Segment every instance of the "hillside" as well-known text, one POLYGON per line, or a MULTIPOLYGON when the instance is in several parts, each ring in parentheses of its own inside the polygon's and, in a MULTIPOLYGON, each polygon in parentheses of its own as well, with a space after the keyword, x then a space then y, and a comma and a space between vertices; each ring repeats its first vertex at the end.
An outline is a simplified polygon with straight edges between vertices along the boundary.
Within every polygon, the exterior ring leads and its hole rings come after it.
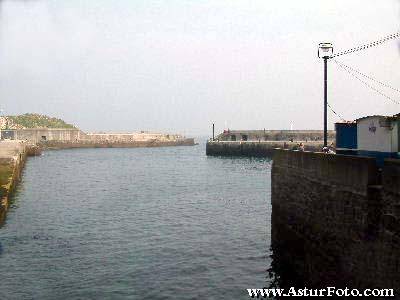
POLYGON ((34 113, 28 113, 22 115, 12 116, 0 117, 0 125, 1 129, 9 128, 10 129, 36 128, 77 128, 72 125, 67 123, 61 119, 56 118, 34 113))

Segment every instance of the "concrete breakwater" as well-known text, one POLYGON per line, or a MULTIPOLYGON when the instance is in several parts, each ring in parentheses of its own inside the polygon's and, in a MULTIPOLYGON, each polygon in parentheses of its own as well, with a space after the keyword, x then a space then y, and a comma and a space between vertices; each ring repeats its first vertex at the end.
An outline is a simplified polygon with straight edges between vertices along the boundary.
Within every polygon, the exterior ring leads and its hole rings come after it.
MULTIPOLYGON (((269 130, 263 129, 265 130, 224 130, 224 132, 220 134, 216 137, 216 140, 223 141, 306 141, 323 141, 323 130, 269 130)), ((335 131, 329 130, 328 133, 328 140, 335 140, 335 131)))
POLYGON ((182 146, 180 145, 190 146, 195 145, 194 139, 175 134, 168 134, 144 132, 130 133, 85 133, 78 129, 72 128, 38 128, 36 129, 20 129, 2 130, 1 135, 2 139, 17 140, 22 140, 39 145, 46 149, 82 148, 127 147, 150 147, 173 146, 182 146))
MULTIPOLYGON (((242 156, 265 157, 273 157, 274 149, 278 148, 285 149, 291 149, 296 150, 299 146, 300 142, 284 141, 208 141, 206 145, 206 154, 213 156, 242 156)), ((304 148, 307 151, 321 151, 323 144, 321 141, 309 141, 307 142, 303 142, 304 148)))
POLYGON ((156 147, 179 146, 191 146, 195 145, 194 138, 183 138, 185 139, 170 140, 172 141, 164 140, 148 140, 126 141, 111 140, 111 141, 104 140, 100 141, 90 140, 66 141, 43 141, 38 143, 38 146, 44 149, 60 149, 83 148, 125 148, 148 147, 156 147))
POLYGON ((16 184, 20 179, 22 169, 25 163, 27 156, 36 155, 40 155, 40 149, 36 146, 27 143, 22 141, 1 141, 0 144, 0 224, 4 221, 5 215, 9 205, 9 196, 16 184))
POLYGON ((330 286, 356 288, 392 288, 400 292, 400 160, 386 160, 382 171, 378 170, 373 158, 282 150, 274 150, 272 175, 272 245, 274 252, 274 268, 280 271, 278 284, 282 287, 296 285, 302 287, 322 287, 330 286))

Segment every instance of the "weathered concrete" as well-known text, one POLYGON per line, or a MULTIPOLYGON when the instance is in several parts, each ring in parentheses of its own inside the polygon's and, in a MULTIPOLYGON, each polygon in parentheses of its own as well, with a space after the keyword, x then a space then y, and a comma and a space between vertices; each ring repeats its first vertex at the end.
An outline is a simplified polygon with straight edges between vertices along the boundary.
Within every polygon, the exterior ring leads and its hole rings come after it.
MULTIPOLYGON (((254 141, 307 141, 319 141, 323 140, 323 130, 228 130, 230 131, 225 130, 225 131, 217 136, 216 139, 222 141, 239 141, 243 140, 254 141)), ((336 135, 335 131, 329 130, 328 133, 328 141, 334 141, 336 135)))
POLYGON ((24 129, 2 130, 2 139, 19 140, 24 140, 34 144, 39 144, 47 148, 76 148, 99 147, 154 147, 167 146, 194 145, 194 139, 190 138, 186 138, 180 135, 176 135, 144 132, 132 133, 85 133, 77 129, 38 128, 36 129, 24 129))
POLYGON ((195 144, 193 138, 183 138, 185 139, 169 140, 141 140, 135 141, 103 140, 99 141, 93 140, 83 140, 72 142, 74 141, 51 141, 41 142, 38 144, 41 148, 46 149, 60 149, 83 148, 125 148, 148 147, 156 147, 179 146, 192 146, 195 144))
MULTIPOLYGON (((272 157, 274 150, 277 148, 297 150, 300 142, 282 141, 236 141, 238 142, 230 141, 208 141, 206 145, 206 154, 213 156, 242 156, 265 157, 272 157)), ((320 151, 324 144, 319 141, 309 141, 307 142, 303 141, 303 144, 306 151, 320 151)))
POLYGON ((0 144, 0 224, 4 221, 5 215, 9 205, 9 195, 13 190, 16 184, 20 179, 22 169, 29 151, 30 146, 26 142, 20 141, 1 141, 0 144))
POLYGON ((2 135, 2 139, 21 140, 27 141, 33 143, 38 143, 42 141, 50 141, 54 140, 61 141, 76 141, 81 139, 85 137, 85 133, 84 133, 78 129, 73 129, 65 128, 67 129, 49 128, 38 128, 30 129, 29 128, 25 129, 1 130, 2 135))
POLYGON ((81 135, 81 140, 96 142, 116 142, 120 143, 141 142, 157 141, 162 142, 166 142, 181 141, 185 139, 183 136, 175 134, 168 134, 145 132, 140 132, 136 133, 88 133, 84 135, 81 135))
POLYGON ((358 157, 283 150, 275 150, 272 171, 272 243, 274 251, 274 268, 280 272, 280 286, 296 284, 300 286, 314 287, 339 286, 353 288, 400 288, 400 161, 386 161, 382 174, 378 170, 373 158, 358 157))

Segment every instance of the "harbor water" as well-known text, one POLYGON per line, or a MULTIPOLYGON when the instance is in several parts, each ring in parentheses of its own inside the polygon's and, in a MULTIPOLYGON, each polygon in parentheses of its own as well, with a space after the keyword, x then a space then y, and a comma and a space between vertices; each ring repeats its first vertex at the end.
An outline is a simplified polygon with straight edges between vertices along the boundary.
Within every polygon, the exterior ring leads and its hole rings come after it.
POLYGON ((206 157, 204 144, 193 147, 139 148, 129 149, 76 149, 45 152, 42 156, 29 158, 25 167, 22 180, 15 193, 5 222, 0 228, 0 299, 233 299, 248 299, 247 288, 261 288, 269 284, 268 270, 271 264, 270 251, 270 160, 263 159, 206 157))

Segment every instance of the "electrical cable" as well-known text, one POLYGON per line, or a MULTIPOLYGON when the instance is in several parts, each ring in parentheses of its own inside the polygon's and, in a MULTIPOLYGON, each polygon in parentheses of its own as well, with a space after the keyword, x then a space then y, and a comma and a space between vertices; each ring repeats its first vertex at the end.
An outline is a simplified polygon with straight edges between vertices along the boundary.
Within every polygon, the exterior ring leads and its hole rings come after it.
POLYGON ((333 109, 329 103, 327 103, 328 108, 330 109, 332 113, 336 115, 340 120, 341 118, 341 121, 346 122, 348 121, 346 120, 339 114, 333 109))
POLYGON ((400 103, 399 101, 387 95, 381 91, 376 88, 372 86, 367 82, 363 80, 346 68, 335 60, 334 61, 337 65, 362 83, 367 87, 379 94, 385 98, 399 105, 400 103))
POLYGON ((333 54, 330 58, 332 58, 340 56, 345 55, 364 50, 369 48, 374 47, 391 40, 393 39, 400 38, 400 32, 396 32, 398 33, 391 34, 383 38, 373 42, 356 47, 333 54))
POLYGON ((392 90, 400 93, 400 89, 395 88, 388 84, 378 80, 369 75, 367 75, 358 70, 351 67, 347 65, 342 62, 335 60, 337 59, 332 59, 335 63, 339 64, 355 73, 356 73, 364 77, 381 85, 392 90))

